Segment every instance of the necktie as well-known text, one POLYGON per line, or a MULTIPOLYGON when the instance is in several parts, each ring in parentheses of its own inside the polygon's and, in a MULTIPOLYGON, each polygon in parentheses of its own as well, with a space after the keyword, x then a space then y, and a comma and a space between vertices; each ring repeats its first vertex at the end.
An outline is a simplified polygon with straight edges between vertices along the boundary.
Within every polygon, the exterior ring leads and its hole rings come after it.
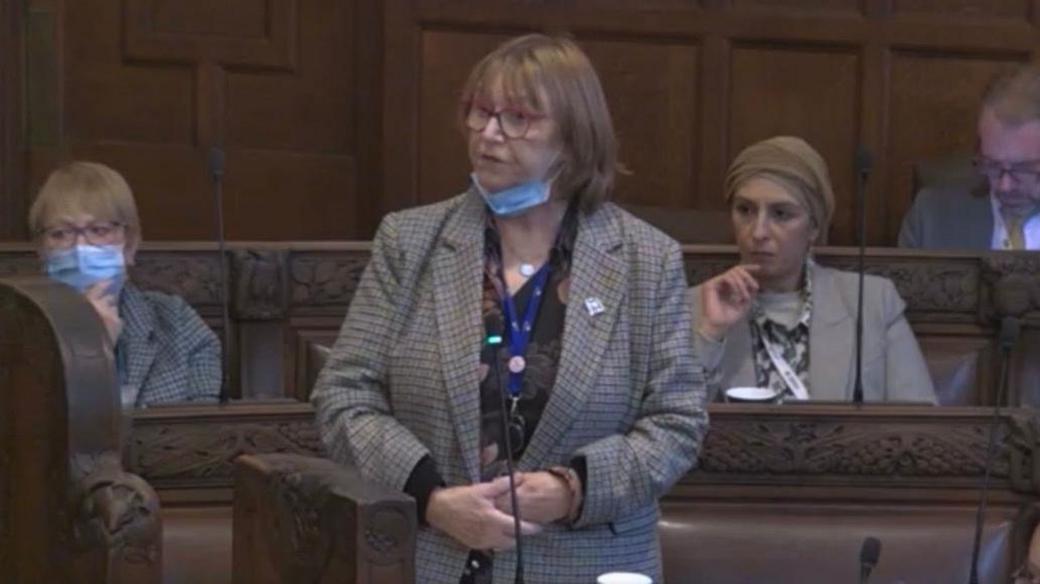
POLYGON ((1006 248, 1010 250, 1027 250, 1024 231, 1024 225, 1037 214, 1040 210, 1035 208, 1024 214, 1004 214, 1004 220, 1008 236, 1006 248))

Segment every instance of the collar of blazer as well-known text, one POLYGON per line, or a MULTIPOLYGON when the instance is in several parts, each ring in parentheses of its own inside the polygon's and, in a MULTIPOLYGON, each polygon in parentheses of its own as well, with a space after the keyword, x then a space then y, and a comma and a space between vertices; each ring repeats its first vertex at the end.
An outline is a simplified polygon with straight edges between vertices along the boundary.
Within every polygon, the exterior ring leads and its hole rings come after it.
MULTIPOLYGON (((810 352, 808 391, 813 400, 844 400, 849 398, 853 376, 851 371, 854 343, 855 288, 851 291, 853 295, 850 299, 838 280, 836 270, 816 263, 812 273, 813 299, 813 308, 810 320, 809 348, 810 352)), ((746 316, 742 321, 733 327, 726 341, 726 348, 721 362, 723 391, 729 386, 746 385, 756 385, 756 380, 751 343, 750 325, 746 316)))
POLYGON ((125 324, 119 340, 120 350, 126 352, 123 358, 127 368, 126 375, 126 384, 133 388, 133 399, 137 400, 141 387, 154 362, 157 350, 154 336, 156 316, 144 293, 128 282, 124 287, 119 307, 120 315, 125 324))
POLYGON ((813 275, 814 305, 810 325, 810 362, 809 366, 810 394, 814 400, 851 400, 851 388, 853 380, 855 320, 858 284, 856 278, 852 279, 853 287, 842 286, 838 278, 839 272, 833 269, 817 265, 813 275))
MULTIPOLYGON (((598 373, 621 304, 625 298, 628 267, 621 254, 623 238, 616 208, 609 204, 594 213, 580 217, 571 268, 572 284, 567 308, 562 351, 555 384, 537 429, 517 468, 529 469, 562 462, 547 459, 562 440, 574 419, 581 411, 598 373), (595 314, 586 309, 585 299, 598 299, 605 309, 595 314)), ((484 334, 480 308, 483 271, 483 236, 486 210, 481 199, 471 192, 463 196, 447 220, 432 259, 432 273, 438 342, 446 391, 464 464, 471 481, 479 481, 479 350, 484 334)))

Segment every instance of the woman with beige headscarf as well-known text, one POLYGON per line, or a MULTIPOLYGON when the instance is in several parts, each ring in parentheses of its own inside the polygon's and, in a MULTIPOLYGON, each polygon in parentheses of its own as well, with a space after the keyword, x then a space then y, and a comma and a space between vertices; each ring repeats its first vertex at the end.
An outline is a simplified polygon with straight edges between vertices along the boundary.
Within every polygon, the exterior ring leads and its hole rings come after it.
MULTIPOLYGON (((692 289, 696 351, 709 373, 711 393, 719 398, 719 389, 742 387, 760 388, 756 396, 774 401, 809 400, 852 400, 855 372, 855 333, 858 275, 821 266, 812 261, 811 246, 824 243, 834 208, 834 197, 826 165, 820 154, 799 137, 779 136, 750 145, 734 159, 727 174, 726 193, 740 256, 740 264, 692 289)), ((864 283, 863 386, 865 401, 910 401, 936 403, 936 395, 917 341, 904 316, 905 304, 890 280, 867 275, 864 283)))

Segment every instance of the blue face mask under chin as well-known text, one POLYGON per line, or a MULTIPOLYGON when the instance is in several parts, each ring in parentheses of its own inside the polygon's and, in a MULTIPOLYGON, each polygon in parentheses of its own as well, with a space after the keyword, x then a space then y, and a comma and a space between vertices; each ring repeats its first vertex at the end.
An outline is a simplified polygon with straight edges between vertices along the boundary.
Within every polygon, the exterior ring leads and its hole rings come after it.
POLYGON ((498 217, 510 217, 518 215, 531 208, 544 203, 549 200, 551 185, 550 181, 534 180, 525 182, 491 194, 480 184, 476 173, 471 173, 470 177, 474 186, 494 215, 498 217))
POLYGON ((107 293, 118 295, 125 280, 125 262, 122 245, 85 245, 77 245, 68 249, 52 251, 46 257, 45 270, 49 277, 73 287, 82 293, 95 284, 107 280, 111 282, 107 293))

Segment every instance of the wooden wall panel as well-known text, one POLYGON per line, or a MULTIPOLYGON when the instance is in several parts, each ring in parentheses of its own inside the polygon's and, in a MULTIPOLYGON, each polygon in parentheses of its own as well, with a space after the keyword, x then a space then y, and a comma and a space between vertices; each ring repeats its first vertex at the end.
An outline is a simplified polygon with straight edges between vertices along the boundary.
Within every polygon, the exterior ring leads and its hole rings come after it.
POLYGON ((1036 50, 1036 2, 906 1, 863 2, 858 0, 705 0, 687 3, 649 0, 637 4, 603 0, 575 4, 527 5, 501 0, 491 2, 391 0, 387 3, 387 35, 396 39, 386 73, 402 91, 391 100, 395 107, 421 112, 418 116, 386 121, 389 134, 422 136, 413 160, 386 167, 389 209, 443 197, 467 170, 453 119, 444 118, 444 105, 465 76, 467 67, 498 40, 530 29, 570 33, 586 48, 601 74, 622 140, 623 156, 636 173, 619 181, 618 199, 675 208, 719 210, 724 171, 734 153, 752 141, 780 133, 798 134, 813 143, 829 162, 839 204, 830 237, 831 244, 855 243, 853 159, 860 143, 875 155, 868 191, 868 241, 873 245, 894 245, 899 223, 910 203, 910 169, 915 161, 974 141, 973 124, 981 87, 997 69, 989 64, 1028 59, 1036 50), (653 112, 669 112, 664 118, 647 117, 647 101, 653 112), (419 53, 419 59, 408 59, 409 50, 419 53))
MULTIPOLYGON (((688 208, 692 185, 696 103, 697 47, 678 43, 655 43, 651 40, 580 38, 581 43, 596 66, 607 94, 621 145, 620 158, 631 174, 619 177, 618 198, 628 202, 688 208)), ((459 132, 456 115, 461 90, 470 70, 485 54, 511 36, 506 34, 491 34, 433 29, 422 33, 422 81, 420 102, 419 202, 430 202, 444 199, 465 189, 470 166, 466 154, 465 138, 459 132)))
POLYGON ((230 68, 227 75, 227 144, 230 151, 228 185, 230 212, 243 219, 229 227, 238 231, 238 239, 278 239, 285 238, 338 239, 358 232, 359 223, 352 204, 357 199, 359 165, 355 157, 359 147, 371 147, 370 143, 358 140, 356 118, 364 114, 356 97, 358 84, 355 68, 358 57, 351 43, 356 25, 348 3, 332 0, 299 3, 298 64, 286 74, 262 74, 245 67, 230 68))
POLYGON ((211 3, 199 3, 181 0, 152 0, 144 5, 154 22, 156 32, 179 34, 189 33, 262 38, 266 36, 267 12, 265 2, 254 0, 227 0, 211 3))
POLYGON ((216 233, 212 190, 206 157, 211 146, 222 146, 226 150, 225 226, 230 239, 341 239, 369 237, 366 226, 375 222, 356 193, 377 191, 378 169, 366 163, 379 158, 361 149, 380 150, 379 126, 361 119, 378 113, 379 46, 369 41, 381 38, 370 30, 359 31, 358 14, 367 19, 362 28, 378 24, 361 0, 235 0, 227 2, 148 0, 82 0, 46 3, 36 0, 56 21, 47 43, 57 48, 55 62, 38 64, 44 73, 51 67, 58 72, 56 112, 28 110, 28 117, 43 128, 56 128, 35 141, 30 152, 31 185, 35 189, 54 166, 67 158, 96 159, 110 164, 126 175, 137 196, 146 238, 212 240, 216 233))
MULTIPOLYGON (((730 119, 729 160, 750 143, 776 135, 793 135, 802 137, 823 155, 829 166, 837 203, 831 233, 845 234, 854 232, 854 191, 853 162, 857 143, 859 100, 858 54, 849 48, 748 45, 735 47, 732 57, 732 85, 730 119)), ((723 209, 721 195, 714 204, 723 209)))
POLYGON ((936 16, 970 18, 990 17, 991 18, 1028 20, 1031 12, 1031 0, 894 0, 894 10, 897 14, 902 13, 926 16, 936 16))
MULTIPOLYGON (((899 51, 892 55, 890 91, 891 112, 888 150, 891 172, 884 192, 890 210, 908 209, 914 195, 912 187, 914 161, 942 158, 953 153, 971 154, 975 149, 978 100, 989 80, 1000 71, 1012 66, 1015 56, 971 55, 899 51)), ((901 222, 901 213, 891 213, 886 216, 885 231, 889 241, 895 241, 901 222)))
POLYGON ((470 170, 465 141, 457 122, 457 109, 462 89, 470 70, 484 55, 512 35, 442 30, 424 30, 421 35, 421 81, 418 106, 419 129, 418 134, 417 162, 419 171, 418 202, 425 203, 442 200, 467 190, 470 170))
POLYGON ((697 141, 697 113, 698 47, 692 43, 664 41, 652 38, 614 40, 582 37, 578 39, 589 55, 601 78, 611 111, 620 145, 620 160, 631 174, 619 175, 616 197, 620 201, 637 204, 684 208, 697 205, 692 199, 696 166, 694 154, 697 141))
POLYGON ((26 202, 24 194, 24 175, 27 167, 21 155, 24 149, 25 128, 23 115, 25 90, 24 82, 25 54, 26 2, 0 0, 0 239, 20 239, 26 235, 25 217, 26 202))
POLYGON ((859 13, 860 0, 731 0, 731 5, 734 10, 747 9, 773 9, 811 11, 822 11, 840 13, 859 13))
POLYGON ((98 158, 124 170, 140 197, 147 236, 153 239, 209 239, 214 232, 205 154, 212 143, 227 146, 228 236, 253 239, 367 238, 386 211, 445 198, 467 187, 468 164, 455 119, 458 92, 472 64, 503 39, 531 30, 569 33, 582 42, 601 73, 621 140, 623 160, 635 174, 620 179, 617 197, 624 201, 686 209, 719 209, 724 170, 731 156, 748 142, 780 132, 801 134, 822 150, 834 176, 840 203, 830 242, 853 244, 851 160, 859 142, 875 153, 867 231, 872 245, 892 245, 910 200, 911 168, 915 161, 973 147, 977 96, 991 75, 1007 63, 1039 59, 1039 0, 589 0, 582 2, 518 2, 511 0, 238 0, 26 0, 23 13, 10 2, 0 14, 5 34, 1 70, 4 81, 0 237, 19 237, 29 193, 56 162, 72 156, 98 158))

